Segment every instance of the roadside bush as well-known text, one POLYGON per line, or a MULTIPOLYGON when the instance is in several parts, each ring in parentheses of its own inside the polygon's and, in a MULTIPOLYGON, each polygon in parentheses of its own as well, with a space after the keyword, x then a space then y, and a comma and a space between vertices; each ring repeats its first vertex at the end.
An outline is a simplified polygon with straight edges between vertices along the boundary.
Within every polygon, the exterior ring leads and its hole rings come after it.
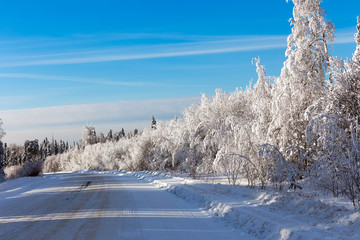
POLYGON ((37 176, 42 172, 43 162, 44 161, 38 160, 33 160, 31 161, 27 161, 23 166, 21 170, 21 176, 24 177, 30 176, 31 177, 37 176))
POLYGON ((236 185, 237 182, 240 177, 245 173, 244 168, 246 164, 247 161, 249 161, 247 157, 237 154, 233 153, 229 153, 221 156, 218 160, 216 164, 216 167, 220 173, 225 173, 226 176, 228 180, 229 184, 236 185))
POLYGON ((33 160, 31 161, 27 161, 25 164, 19 165, 8 166, 4 168, 5 176, 7 180, 16 179, 16 178, 25 177, 31 177, 38 176, 42 171, 43 165, 43 161, 41 160, 33 160))
POLYGON ((23 166, 21 165, 15 165, 11 166, 8 166, 4 168, 5 176, 6 179, 9 180, 21 177, 21 171, 23 166))

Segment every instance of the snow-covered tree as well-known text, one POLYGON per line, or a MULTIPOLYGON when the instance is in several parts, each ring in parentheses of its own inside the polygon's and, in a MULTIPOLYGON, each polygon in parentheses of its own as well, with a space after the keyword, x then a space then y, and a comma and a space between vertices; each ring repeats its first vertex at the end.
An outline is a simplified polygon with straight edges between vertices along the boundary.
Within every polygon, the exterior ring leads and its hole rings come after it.
POLYGON ((38 140, 36 139, 31 141, 29 140, 25 141, 24 146, 24 151, 23 155, 24 155, 23 159, 25 159, 25 163, 27 161, 35 160, 35 158, 38 158, 39 153, 40 155, 40 150, 38 142, 38 140))
POLYGON ((357 20, 357 31, 355 35, 355 40, 357 44, 357 46, 354 54, 353 55, 353 61, 359 64, 360 64, 360 19, 358 15, 357 20))
POLYGON ((113 133, 111 129, 110 129, 106 137, 106 141, 112 141, 113 139, 113 133))
POLYGON ((325 114, 335 115, 350 121, 360 123, 360 118, 359 120, 360 112, 360 21, 358 17, 357 32, 355 35, 355 40, 357 44, 352 60, 347 60, 345 61, 341 59, 331 58, 331 70, 333 74, 335 80, 335 84, 329 91, 324 104, 326 106, 323 112, 325 114))
POLYGON ((1 141, 2 138, 5 134, 4 130, 2 128, 2 123, 3 125, 1 118, 0 121, 0 182, 4 180, 4 177, 3 164, 4 151, 3 144, 1 141))
POLYGON ((287 59, 282 70, 281 76, 292 82, 295 86, 309 88, 314 87, 313 91, 320 91, 323 89, 325 82, 325 75, 329 59, 328 43, 331 43, 334 39, 334 24, 326 20, 325 16, 325 12, 320 5, 323 0, 292 0, 294 4, 293 17, 290 21, 292 28, 292 32, 288 37, 287 42, 288 44, 286 52, 287 59))
POLYGON ((107 137, 106 139, 104 135, 102 132, 99 132, 97 135, 97 140, 96 141, 100 143, 105 143, 107 141, 107 137))
POLYGON ((82 139, 81 141, 84 146, 94 144, 97 142, 96 135, 95 127, 86 125, 84 125, 83 128, 82 139))
POLYGON ((253 125, 252 127, 254 134, 257 138, 257 142, 259 146, 263 144, 268 141, 268 136, 269 126, 272 120, 271 109, 271 104, 273 100, 272 97, 272 89, 273 87, 268 76, 266 75, 264 66, 260 65, 260 58, 254 58, 253 62, 256 66, 256 70, 258 74, 258 79, 253 89, 252 96, 252 102, 251 106, 254 114, 255 115, 253 125))
POLYGON ((5 132, 2 127, 3 123, 1 117, 0 120, 0 142, 1 140, 5 135, 5 132))
POLYGON ((309 116, 304 116, 311 106, 315 105, 321 98, 324 94, 326 89, 326 75, 329 59, 328 43, 332 42, 334 38, 334 25, 326 20, 324 11, 320 5, 321 0, 293 0, 294 5, 293 12, 293 18, 289 20, 292 26, 292 31, 287 40, 287 49, 285 54, 287 58, 282 69, 280 78, 276 81, 273 98, 273 120, 270 128, 272 135, 272 139, 271 143, 278 147, 282 152, 288 145, 294 145, 303 146, 305 143, 305 130, 309 116))
POLYGON ((4 151, 3 144, 0 140, 0 182, 2 182, 5 178, 5 176, 3 168, 3 157, 5 152, 4 151))

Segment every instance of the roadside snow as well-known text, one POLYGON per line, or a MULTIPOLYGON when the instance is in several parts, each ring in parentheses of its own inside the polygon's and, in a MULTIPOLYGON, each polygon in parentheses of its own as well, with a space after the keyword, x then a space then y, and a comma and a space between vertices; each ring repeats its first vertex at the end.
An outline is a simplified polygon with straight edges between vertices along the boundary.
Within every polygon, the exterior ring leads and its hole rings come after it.
POLYGON ((295 192, 278 192, 271 190, 267 191, 240 186, 231 186, 224 184, 215 184, 202 180, 195 180, 180 176, 174 176, 166 172, 153 172, 146 171, 142 172, 131 172, 127 173, 135 176, 139 179, 151 183, 155 186, 170 192, 187 201, 196 203, 198 206, 206 208, 214 215, 222 218, 235 227, 260 239, 360 239, 360 212, 354 211, 348 202, 345 203, 331 197, 318 197, 307 194, 295 192))

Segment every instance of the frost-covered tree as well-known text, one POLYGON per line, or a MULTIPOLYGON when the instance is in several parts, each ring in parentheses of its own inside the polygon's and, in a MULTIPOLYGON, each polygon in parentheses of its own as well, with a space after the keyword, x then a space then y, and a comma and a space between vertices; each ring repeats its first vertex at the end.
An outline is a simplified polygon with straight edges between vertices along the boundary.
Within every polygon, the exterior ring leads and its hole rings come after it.
POLYGON ((14 144, 10 144, 10 145, 6 147, 6 151, 5 154, 6 158, 4 160, 4 166, 9 166, 18 165, 23 163, 23 155, 24 149, 23 151, 23 146, 19 146, 14 144))
POLYGON ((111 129, 110 129, 106 137, 106 141, 112 141, 113 139, 113 133, 111 129))
POLYGON ((253 62, 256 66, 256 70, 258 74, 258 80, 254 86, 252 94, 252 102, 251 106, 254 114, 254 120, 252 128, 254 133, 257 138, 257 142, 259 146, 263 144, 268 141, 269 130, 269 126, 272 120, 271 109, 271 104, 273 100, 272 97, 272 91, 273 87, 268 76, 266 75, 264 66, 260 65, 260 58, 254 58, 253 62))
POLYGON ((279 147, 283 152, 286 146, 293 145, 303 146, 305 143, 305 129, 308 122, 308 116, 304 114, 314 105, 319 101, 324 94, 326 89, 326 80, 325 76, 329 62, 329 57, 328 44, 332 42, 334 38, 334 25, 326 20, 324 11, 320 5, 321 0, 292 0, 294 4, 293 13, 293 18, 289 20, 292 26, 292 31, 287 40, 287 49, 285 54, 287 58, 282 69, 280 78, 276 81, 274 93, 273 112, 273 120, 271 126, 272 139, 271 143, 279 147))
POLYGON ((287 42, 288 44, 286 52, 287 59, 284 64, 281 75, 284 78, 288 79, 295 85, 299 87, 304 87, 308 88, 313 87, 313 91, 320 91, 323 89, 325 82, 325 75, 329 59, 328 43, 331 43, 334 39, 334 24, 326 20, 325 16, 325 12, 320 5, 323 0, 292 0, 294 4, 293 17, 290 21, 292 28, 292 32, 288 37, 287 42))
POLYGON ((360 33, 360 24, 358 18, 357 32, 355 35, 355 40, 357 44, 352 60, 346 60, 331 58, 331 69, 335 83, 328 91, 322 102, 324 109, 319 115, 310 120, 306 133, 308 145, 313 149, 312 158, 316 161, 311 168, 311 180, 322 188, 333 193, 336 197, 342 194, 348 197, 353 203, 355 208, 359 208, 360 192, 360 142, 359 138, 360 130, 360 69, 359 57, 360 33))
POLYGON ((357 32, 355 35, 355 40, 357 44, 352 60, 347 60, 345 61, 341 59, 331 58, 331 70, 335 80, 335 85, 331 88, 326 97, 324 105, 326 106, 322 114, 338 115, 337 116, 353 122, 358 121, 356 122, 360 123, 360 118, 359 120, 360 112, 360 22, 358 17, 357 32))
POLYGON ((355 40, 357 44, 357 46, 354 54, 353 55, 353 61, 360 64, 360 19, 358 15, 357 20, 357 33, 355 35, 355 40))
POLYGON ((4 167, 3 164, 3 157, 5 152, 3 146, 3 144, 0 140, 0 182, 2 182, 5 178, 5 176, 3 168, 4 167))
POLYGON ((124 128, 122 128, 120 133, 119 134, 120 138, 124 138, 126 136, 124 128))
POLYGON ((97 134, 97 140, 96 141, 100 143, 105 143, 107 140, 107 138, 105 138, 104 134, 100 132, 97 134))
POLYGON ((3 143, 1 141, 2 138, 5 134, 4 130, 2 128, 2 123, 3 125, 1 118, 0 120, 0 182, 4 180, 4 175, 5 177, 3 169, 3 162, 4 152, 3 143))
POLYGON ((25 141, 24 146, 24 153, 23 153, 25 161, 35 160, 36 157, 37 159, 40 154, 40 150, 38 142, 38 140, 36 139, 31 141, 29 140, 25 141))
POLYGON ((5 135, 5 132, 2 127, 3 123, 1 117, 0 120, 0 142, 1 140, 5 135))
POLYGON ((82 138, 81 143, 82 141, 83 146, 95 144, 97 142, 96 135, 95 127, 86 125, 84 125, 83 128, 82 138))

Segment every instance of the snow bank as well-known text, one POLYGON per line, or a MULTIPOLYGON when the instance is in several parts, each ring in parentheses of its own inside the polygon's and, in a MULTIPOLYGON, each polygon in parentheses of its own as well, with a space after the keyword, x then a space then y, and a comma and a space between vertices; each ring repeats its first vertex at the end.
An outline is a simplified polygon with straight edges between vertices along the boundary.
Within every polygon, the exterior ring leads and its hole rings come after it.
POLYGON ((240 186, 232 186, 220 184, 211 184, 201 180, 193 180, 185 177, 172 175, 166 172, 156 172, 145 171, 141 172, 125 172, 134 176, 141 180, 146 181, 161 189, 163 189, 189 202, 195 203, 200 207, 205 208, 214 215, 219 217, 235 227, 260 239, 360 239, 360 233, 359 227, 360 223, 360 213, 353 210, 350 205, 339 204, 339 201, 325 201, 319 197, 304 196, 294 192, 278 192, 254 189, 240 186))

